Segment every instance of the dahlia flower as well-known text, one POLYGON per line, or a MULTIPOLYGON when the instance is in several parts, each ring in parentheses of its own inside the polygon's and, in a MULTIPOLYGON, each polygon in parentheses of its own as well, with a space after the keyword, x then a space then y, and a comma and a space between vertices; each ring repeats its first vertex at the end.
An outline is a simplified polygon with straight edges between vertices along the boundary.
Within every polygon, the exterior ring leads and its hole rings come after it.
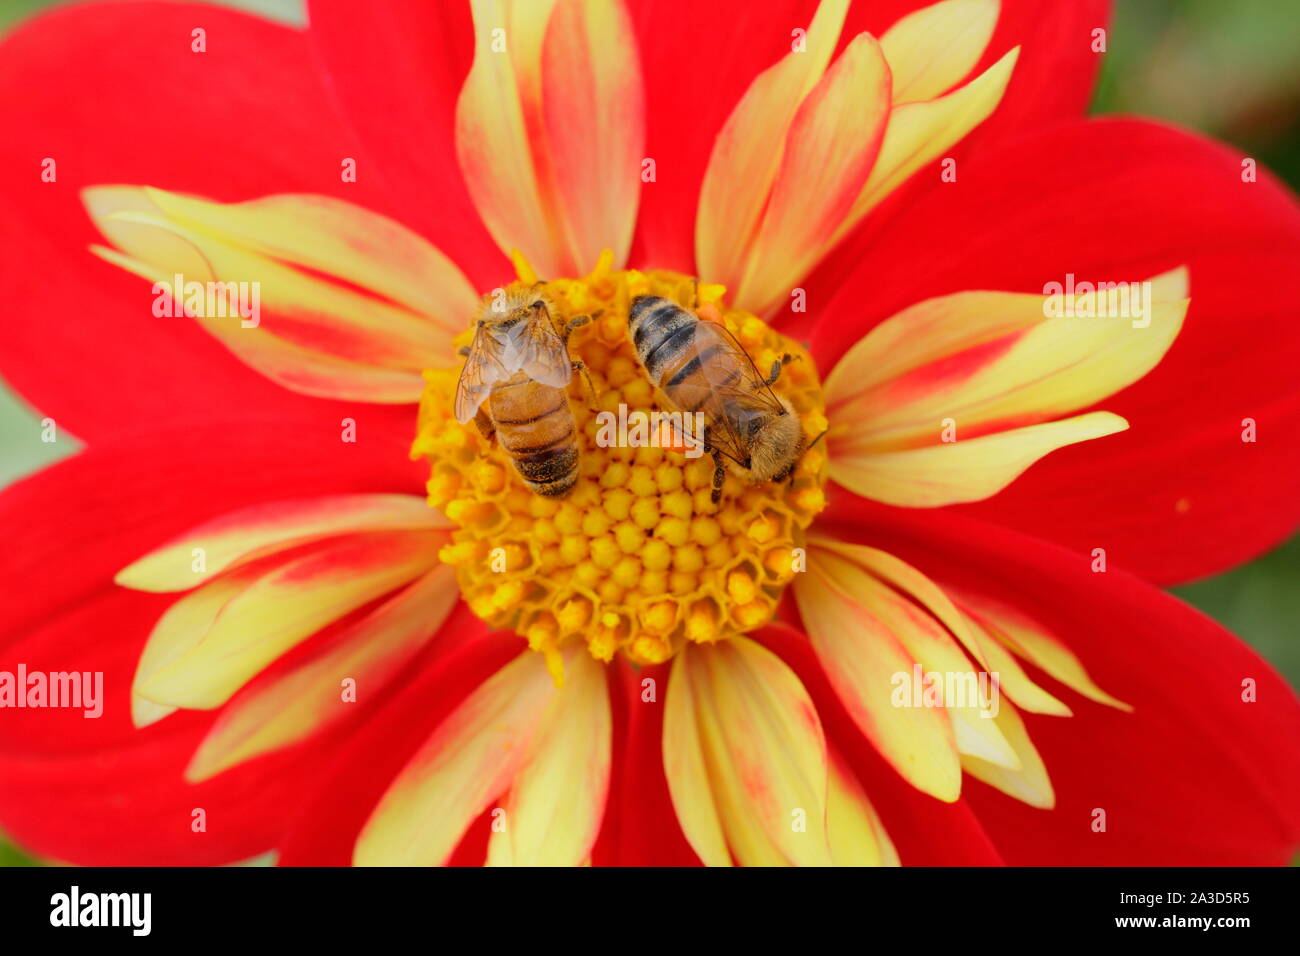
POLYGON ((1230 148, 1139 119, 1083 119, 1108 13, 1104 2, 770 0, 762 4, 583 0, 359 3, 319 0, 303 32, 222 10, 159 2, 69 6, 28 22, 0 43, 4 169, 2 373, 56 429, 85 440, 86 450, 0 494, 3 662, 34 670, 103 672, 105 713, 15 708, 0 721, 0 825, 33 852, 77 863, 221 863, 275 849, 282 864, 1281 864, 1300 842, 1300 706, 1281 678, 1224 629, 1156 588, 1225 569, 1280 541, 1300 519, 1295 303, 1285 281, 1300 267, 1300 208, 1285 189, 1230 148), (804 448, 789 481, 749 484, 728 473, 720 502, 709 498, 713 463, 669 447, 598 442, 599 413, 663 407, 628 338, 628 304, 638 295, 663 296, 725 326, 759 370, 790 356, 772 387, 799 418, 804 448), (494 294, 536 288, 568 319, 591 316, 569 342, 593 381, 570 380, 581 478, 565 497, 531 494, 500 447, 450 410, 475 315, 494 294), (1133 284, 1133 316, 1095 315, 1108 283, 1133 284), (992 679, 993 698, 947 694, 953 675, 992 679))

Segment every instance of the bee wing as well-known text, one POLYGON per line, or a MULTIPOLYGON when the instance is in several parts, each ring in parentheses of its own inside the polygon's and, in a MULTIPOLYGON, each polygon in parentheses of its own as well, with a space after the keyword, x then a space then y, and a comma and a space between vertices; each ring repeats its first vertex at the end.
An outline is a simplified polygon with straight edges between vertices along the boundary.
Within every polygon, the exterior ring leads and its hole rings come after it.
POLYGON ((736 432, 733 425, 725 417, 721 417, 710 423, 707 431, 707 441, 709 445, 717 449, 723 454, 737 463, 744 466, 749 456, 747 449, 747 445, 736 432))
POLYGON ((524 326, 516 341, 518 366, 529 378, 538 383, 558 387, 566 387, 572 376, 571 362, 563 341, 555 331, 545 311, 533 316, 524 326))
POLYGON ((730 385, 721 385, 716 388, 728 413, 716 416, 710 424, 708 435, 709 443, 744 467, 750 467, 751 443, 749 433, 742 431, 744 423, 761 420, 776 414, 784 414, 784 410, 771 394, 749 388, 730 385), (737 423, 741 423, 742 428, 738 429, 737 423))
POLYGON ((502 361, 502 347, 500 341, 480 326, 476 332, 458 382, 454 405, 454 413, 457 421, 463 424, 474 418, 479 408, 497 382, 507 379, 512 373, 502 361))
POLYGON ((709 435, 710 443, 739 464, 745 465, 749 457, 749 439, 737 430, 735 420, 784 413, 783 408, 745 350, 723 325, 712 322, 701 322, 696 325, 694 340, 696 356, 700 358, 700 369, 709 388, 717 394, 723 407, 732 413, 715 416, 709 435), (724 353, 730 354, 730 361, 718 359, 724 353))

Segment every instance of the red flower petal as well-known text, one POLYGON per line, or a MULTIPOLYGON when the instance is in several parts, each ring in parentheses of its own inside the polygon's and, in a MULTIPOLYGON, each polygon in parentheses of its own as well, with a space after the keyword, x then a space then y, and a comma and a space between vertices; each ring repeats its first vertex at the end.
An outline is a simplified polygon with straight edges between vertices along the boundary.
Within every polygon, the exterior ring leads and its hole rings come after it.
POLYGON ((610 674, 611 702, 614 716, 613 761, 610 791, 601 835, 593 852, 594 866, 698 866, 702 864, 685 838, 675 814, 664 773, 662 728, 664 699, 670 668, 665 665, 633 669, 620 660, 610 674), (643 699, 645 680, 654 680, 654 701, 643 699))
POLYGON ((123 3, 63 8, 30 21, 0 42, 0 85, 24 94, 6 97, 0 109, 0 176, 10 185, 0 203, 0 282, 6 293, 7 320, 0 324, 0 370, 12 385, 63 428, 87 439, 160 423, 260 415, 269 409, 322 410, 331 415, 347 407, 291 394, 246 367, 190 319, 154 317, 150 286, 91 255, 87 245, 101 240, 81 204, 80 189, 92 184, 133 182, 236 201, 281 192, 330 193, 378 209, 388 200, 363 174, 355 184, 340 182, 341 160, 357 154, 341 132, 302 35, 266 21, 215 8, 123 3), (191 52, 192 29, 205 29, 206 53, 191 52), (42 162, 55 160, 56 182, 42 182, 42 162))
POLYGON ((646 155, 655 161, 655 182, 644 184, 632 254, 632 265, 694 272, 694 226, 700 188, 715 137, 755 76, 790 51, 792 28, 807 28, 817 7, 815 0, 778 0, 761 4, 702 3, 695 0, 662 0, 629 5, 640 45, 647 113, 646 155))
MULTIPOLYGON (((419 487, 418 470, 406 459, 407 436, 371 428, 362 448, 340 442, 333 420, 246 424, 204 431, 176 428, 96 446, 0 493, 0 522, 7 530, 7 546, 0 554, 0 577, 8 583, 0 594, 0 668, 11 672, 22 662, 32 671, 104 671, 104 716, 87 720, 78 709, 7 710, 0 727, 0 824, 34 851, 81 863, 168 863, 229 862, 271 847, 283 823, 283 807, 297 802, 297 783, 320 758, 313 741, 193 788, 183 784, 181 772, 216 715, 179 713, 141 732, 131 725, 129 696, 137 658, 153 624, 173 598, 126 591, 110 583, 114 573, 132 560, 198 522, 234 508, 283 497, 353 491, 408 491, 419 487), (190 831, 190 812, 198 806, 208 811, 208 831, 203 835, 190 831)), ((366 418, 360 418, 358 435, 366 435, 366 418)))
POLYGON ((851 278, 809 293, 810 303, 825 295, 813 347, 820 366, 827 369, 861 334, 895 311, 929 297, 973 288, 1042 292, 1044 284, 1074 273, 1078 281, 1135 281, 1183 264, 1189 268, 1191 305, 1183 330, 1164 360, 1143 380, 1097 405, 1130 421, 1128 433, 1057 452, 993 499, 962 510, 1083 550, 1105 547, 1112 562, 1159 583, 1177 582, 1233 566, 1283 539, 1300 519, 1300 447, 1288 437, 1300 429, 1300 393, 1294 388, 1300 341, 1294 333, 1294 297, 1288 278, 1300 272, 1300 205, 1266 173, 1255 183, 1243 183, 1240 154, 1168 128, 1136 121, 1101 120, 1056 127, 964 164, 955 183, 946 184, 915 204, 863 251, 851 278), (1257 420, 1258 441, 1242 442, 1244 418, 1257 420))
POLYGON ((887 763, 864 736, 840 702, 805 635, 786 626, 771 626, 753 635, 795 671, 815 703, 826 736, 856 774, 904 865, 997 865, 1002 863, 997 851, 966 799, 946 804, 912 787, 887 763))
POLYGON ((1022 49, 1005 96, 993 115, 970 135, 966 142, 978 147, 967 151, 969 155, 992 148, 995 142, 1015 138, 1035 128, 1080 117, 1088 106, 1103 55, 1092 51, 1093 30, 1110 28, 1111 0, 1078 0, 1046 6, 1037 0, 1002 0, 1000 13, 992 38, 971 75, 978 75, 1015 45, 1022 49))
POLYGON ((172 427, 95 446, 0 492, 0 523, 6 528, 7 546, 0 550, 0 580, 23 583, 0 591, 0 642, 111 586, 114 575, 131 562, 201 522, 251 504, 323 494, 370 491, 416 492, 421 486, 421 469, 407 459, 408 436, 357 414, 358 444, 341 443, 337 423, 328 416, 311 420, 231 424, 203 429, 172 427))
POLYGON ((489 289, 514 275, 512 269, 487 232, 465 186, 455 153, 454 116, 457 99, 473 59, 474 39, 469 3, 396 0, 379 4, 358 4, 350 0, 309 0, 309 38, 337 101, 362 143, 363 156, 358 163, 358 178, 380 182, 397 198, 405 220, 445 251, 479 289, 489 289))
MULTIPOLYGON (((315 790, 303 804, 281 846, 280 865, 350 865, 356 838, 375 806, 399 772, 439 724, 484 681, 520 653, 523 644, 515 634, 488 631, 487 626, 462 605, 440 632, 436 652, 411 667, 412 677, 344 747, 333 749, 324 765, 315 790)), ((473 824, 452 864, 477 865, 485 859, 488 830, 481 820, 473 824)))
MULTIPOLYGON (((699 190, 714 139, 737 102, 757 74, 791 50, 791 30, 808 27, 818 6, 816 0, 770 0, 761 4, 706 3, 695 0, 649 0, 629 5, 641 46, 647 102, 647 156, 656 162, 656 182, 644 185, 632 264, 694 272, 694 226, 699 190)), ((1087 103, 1100 55, 1091 53, 1091 29, 1108 25, 1109 0, 1092 0, 1052 5, 1048 11, 1036 0, 1004 0, 994 35, 971 76, 978 75, 1018 43, 1023 48, 1004 101, 979 135, 985 144, 1045 123, 1080 116, 1087 103)), ((879 37, 903 15, 930 4, 923 0, 882 0, 851 5, 840 39, 841 48, 865 30, 879 37)))
POLYGON ((1088 702, 1047 684, 1071 704, 1075 716, 1065 719, 1024 714, 1027 727, 1047 766, 1057 797, 1054 811, 1036 811, 972 782, 965 794, 1008 862, 1023 864, 1271 865, 1285 863, 1300 841, 1300 701, 1270 666, 1213 621, 1134 577, 1116 570, 1093 574, 1089 561, 1057 546, 950 513, 920 512, 904 516, 894 509, 867 505, 840 508, 836 532, 890 550, 941 582, 983 593, 1031 615, 1077 654, 1097 683, 1134 708, 1131 714, 1088 702), (1107 832, 1092 832, 1093 810, 1106 810, 1107 832), (1242 702, 1244 679, 1255 682, 1257 702, 1242 702))
POLYGON ((13 673, 21 662, 30 672, 98 671, 103 673, 103 713, 99 718, 85 718, 82 709, 7 709, 0 725, 0 824, 18 843, 43 856, 89 865, 166 865, 227 863, 245 859, 273 847, 283 826, 283 808, 297 803, 328 739, 248 765, 197 787, 185 785, 180 774, 214 718, 210 713, 182 713, 142 731, 132 727, 128 700, 131 675, 143 641, 168 598, 122 591, 103 591, 95 599, 79 603, 18 641, 6 641, 0 667, 13 673), (192 830, 194 809, 204 810, 206 833, 192 830))

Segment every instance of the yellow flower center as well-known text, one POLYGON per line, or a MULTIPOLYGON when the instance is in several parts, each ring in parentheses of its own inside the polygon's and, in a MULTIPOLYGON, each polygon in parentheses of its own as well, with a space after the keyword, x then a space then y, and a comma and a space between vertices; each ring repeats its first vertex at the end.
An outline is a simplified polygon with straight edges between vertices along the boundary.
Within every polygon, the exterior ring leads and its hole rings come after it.
MULTIPOLYGON (((769 622, 784 588, 802 567, 804 531, 825 505, 825 453, 817 438, 827 429, 820 382, 807 351, 746 311, 725 307, 722 288, 671 272, 612 271, 605 256, 588 277, 548 280, 536 289, 560 314, 550 316, 560 332, 573 317, 588 315, 594 320, 572 331, 568 351, 588 367, 595 395, 590 393, 582 375, 574 374, 566 390, 576 426, 579 461, 578 482, 562 497, 542 496, 528 489, 499 440, 487 437, 473 423, 460 424, 452 412, 460 368, 427 371, 412 458, 429 460, 428 501, 457 527, 441 558, 455 567, 462 594, 474 613, 492 626, 514 630, 548 658, 558 676, 560 646, 583 640, 594 657, 607 663, 620 651, 638 665, 665 662, 687 641, 712 642, 753 630, 769 622), (698 446, 667 439, 667 429, 637 429, 635 420, 659 422, 651 413, 671 411, 638 359, 628 327, 629 303, 640 295, 659 296, 695 310, 701 320, 722 322, 764 374, 785 356, 790 356, 771 388, 798 415, 806 447, 787 480, 750 483, 729 470, 718 503, 711 500, 715 461, 698 446)), ((532 289, 535 279, 526 263, 518 262, 520 281, 497 294, 532 289)), ((475 332, 472 324, 452 345, 468 346, 475 332)))

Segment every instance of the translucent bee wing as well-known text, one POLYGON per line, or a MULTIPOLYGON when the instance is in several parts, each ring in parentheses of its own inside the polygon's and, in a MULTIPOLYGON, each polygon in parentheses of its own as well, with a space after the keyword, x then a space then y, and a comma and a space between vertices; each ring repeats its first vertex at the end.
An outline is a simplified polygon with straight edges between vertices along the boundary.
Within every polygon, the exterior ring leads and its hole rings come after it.
POLYGON ((782 407, 747 352, 724 326, 711 322, 700 322, 695 326, 694 351, 701 360, 701 369, 710 384, 730 395, 747 396, 754 398, 773 411, 779 411, 782 407), (732 354, 732 361, 719 360, 718 356, 724 352, 732 354))
POLYGON ((508 378, 512 374, 501 359, 502 344, 496 337, 485 331, 485 327, 480 326, 472 343, 458 382, 454 403, 454 416, 462 425, 473 419, 495 384, 508 378))
POLYGON ((721 385, 716 388, 724 413, 715 417, 711 424, 709 435, 710 443, 743 466, 748 467, 751 451, 751 432, 748 426, 752 423, 760 423, 776 415, 785 414, 784 410, 766 388, 758 389, 728 385, 721 385))
POLYGON ((528 378, 541 384, 564 388, 572 377, 571 362, 563 341, 551 325, 546 312, 532 316, 515 339, 518 369, 523 371, 528 378))
POLYGON ((706 438, 707 444, 744 467, 749 457, 748 444, 742 440, 726 417, 721 417, 707 425, 706 438))
POLYGON ((736 422, 762 419, 768 416, 783 413, 784 409, 745 350, 724 326, 713 322, 700 322, 695 326, 694 351, 700 362, 700 371, 718 400, 717 407, 726 411, 714 416, 709 431, 710 444, 743 466, 748 466, 750 455, 750 438, 737 428, 736 422))

